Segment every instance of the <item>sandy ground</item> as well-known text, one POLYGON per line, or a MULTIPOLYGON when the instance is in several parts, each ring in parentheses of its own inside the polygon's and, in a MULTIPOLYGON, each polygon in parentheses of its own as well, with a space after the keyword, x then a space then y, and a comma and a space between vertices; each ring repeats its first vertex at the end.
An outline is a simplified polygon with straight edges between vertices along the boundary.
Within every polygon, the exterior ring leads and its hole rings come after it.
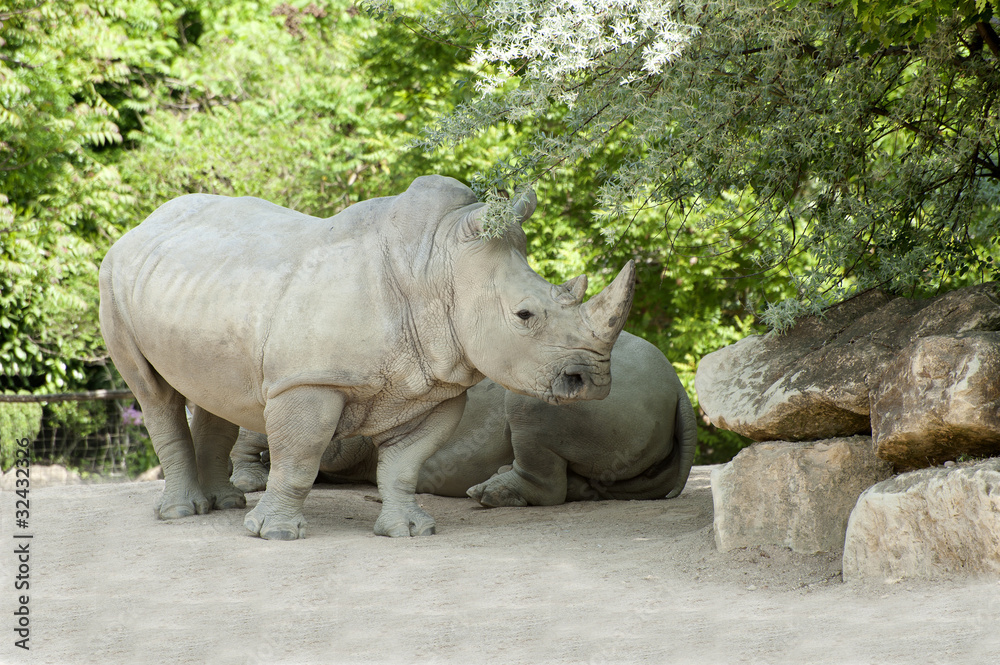
POLYGON ((841 583, 839 554, 803 556, 775 546, 720 553, 713 547, 709 467, 696 467, 684 494, 670 501, 580 503, 548 508, 485 510, 470 500, 421 495, 421 503, 437 518, 438 534, 428 538, 392 540, 371 534, 380 507, 373 486, 317 486, 307 499, 308 538, 294 542, 270 542, 249 536, 242 527, 243 511, 226 511, 169 522, 156 521, 151 510, 163 482, 41 488, 30 492, 30 529, 15 529, 13 493, 0 495, 3 553, 0 557, 0 663, 505 663, 796 663, 920 663, 991 664, 1000 662, 1000 585, 995 581, 841 583), (17 557, 13 533, 30 533, 30 653, 15 647, 17 557))

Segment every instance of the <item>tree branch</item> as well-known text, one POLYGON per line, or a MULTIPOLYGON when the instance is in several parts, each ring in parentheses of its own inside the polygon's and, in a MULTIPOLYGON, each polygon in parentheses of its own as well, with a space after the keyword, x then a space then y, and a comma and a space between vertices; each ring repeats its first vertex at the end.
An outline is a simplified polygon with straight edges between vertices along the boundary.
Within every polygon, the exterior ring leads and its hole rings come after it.
POLYGON ((977 31, 982 38, 984 42, 990 49, 996 59, 1000 62, 1000 37, 990 24, 986 22, 981 21, 975 24, 977 31))

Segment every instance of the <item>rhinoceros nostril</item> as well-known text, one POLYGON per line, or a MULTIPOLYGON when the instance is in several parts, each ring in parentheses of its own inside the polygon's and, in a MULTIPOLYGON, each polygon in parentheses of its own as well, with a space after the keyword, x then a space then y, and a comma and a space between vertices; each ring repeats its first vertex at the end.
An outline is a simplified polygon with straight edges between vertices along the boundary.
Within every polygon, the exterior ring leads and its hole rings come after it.
POLYGON ((577 396, 586 384, 582 375, 568 372, 563 372, 556 381, 555 392, 559 397, 566 398, 572 398, 577 396))
POLYGON ((574 373, 567 373, 563 375, 563 383, 567 396, 574 396, 585 387, 585 382, 582 375, 574 373))

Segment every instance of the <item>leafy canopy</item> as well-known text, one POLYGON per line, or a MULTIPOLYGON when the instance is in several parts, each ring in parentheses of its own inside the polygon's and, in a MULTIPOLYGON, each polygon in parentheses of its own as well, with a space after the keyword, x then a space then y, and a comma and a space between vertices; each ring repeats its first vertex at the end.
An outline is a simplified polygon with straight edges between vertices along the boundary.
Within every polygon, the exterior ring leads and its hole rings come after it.
POLYGON ((151 2, 132 2, 127 16, 120 3, 111 1, 43 3, 36 0, 8 0, 0 4, 0 276, 0 389, 17 390, 41 388, 54 391, 85 379, 87 363, 101 345, 96 313, 97 264, 109 239, 117 233, 119 219, 133 199, 114 166, 103 162, 97 154, 122 143, 121 118, 141 107, 141 95, 112 103, 104 92, 110 84, 135 91, 136 72, 161 73, 153 64, 176 44, 169 31, 149 30, 148 18, 159 12, 151 2))
POLYGON ((581 167, 594 173, 601 232, 614 244, 651 210, 660 220, 656 241, 660 255, 684 254, 712 263, 734 254, 752 258, 759 283, 785 277, 795 286, 795 297, 765 302, 762 319, 779 330, 804 313, 815 313, 861 289, 878 286, 895 292, 922 293, 995 277, 1000 189, 1000 131, 996 109, 1000 79, 991 4, 936 5, 912 15, 894 11, 905 3, 857 4, 860 22, 844 11, 844 3, 808 2, 784 5, 767 0, 666 4, 605 0, 447 0, 443 16, 395 16, 439 40, 452 39, 455 25, 471 35, 478 65, 477 97, 439 120, 420 141, 427 151, 451 147, 495 126, 528 127, 540 117, 559 118, 552 129, 520 132, 516 155, 473 178, 483 190, 510 189, 547 179, 576 178, 581 167), (622 141, 621 160, 606 160, 607 143, 622 141))

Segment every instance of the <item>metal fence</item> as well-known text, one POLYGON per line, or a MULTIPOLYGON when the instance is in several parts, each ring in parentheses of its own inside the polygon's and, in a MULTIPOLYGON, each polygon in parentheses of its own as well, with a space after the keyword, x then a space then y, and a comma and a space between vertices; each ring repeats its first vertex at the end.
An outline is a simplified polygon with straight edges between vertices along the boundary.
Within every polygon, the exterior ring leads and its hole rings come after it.
POLYGON ((39 403, 43 405, 41 427, 31 446, 33 465, 60 464, 84 473, 112 477, 134 478, 158 463, 142 421, 142 416, 130 391, 126 390, 103 390, 41 395, 0 395, 0 403, 39 403), (68 409, 65 403, 77 403, 68 409))

